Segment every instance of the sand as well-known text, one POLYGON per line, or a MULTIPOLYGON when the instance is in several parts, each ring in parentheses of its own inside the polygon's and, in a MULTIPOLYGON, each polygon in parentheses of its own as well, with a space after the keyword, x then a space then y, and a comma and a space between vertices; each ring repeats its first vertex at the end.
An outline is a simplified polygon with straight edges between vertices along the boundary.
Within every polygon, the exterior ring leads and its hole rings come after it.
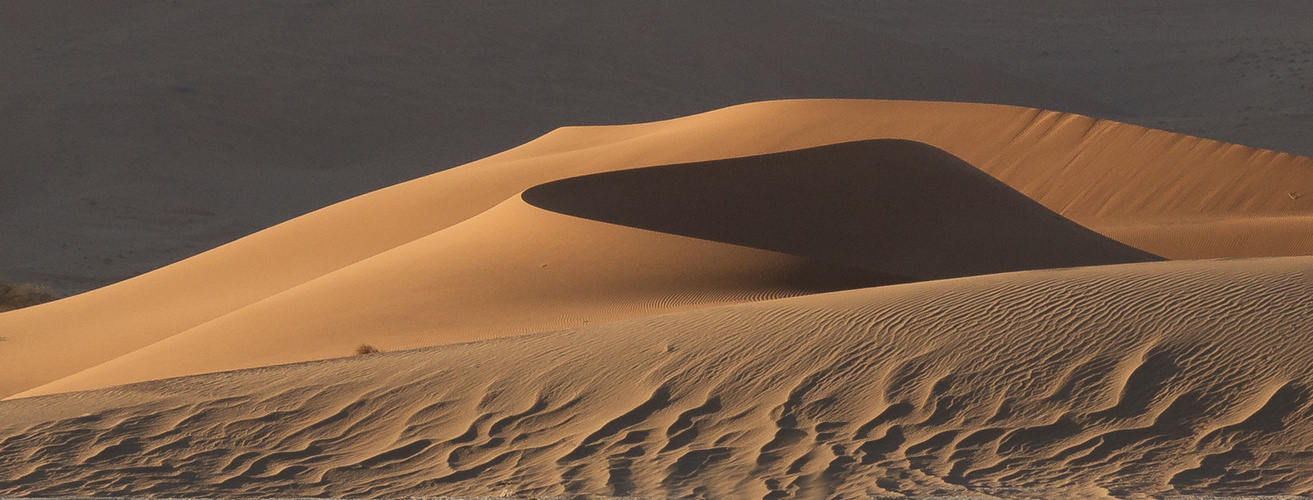
POLYGON ((633 125, 564 128, 497 155, 333 205, 140 277, 55 302, 0 314, 5 362, 0 369, 0 494, 247 496, 590 495, 665 497, 846 497, 891 494, 1027 495, 1309 494, 1309 347, 1313 198, 1289 194, 1313 183, 1313 159, 1058 112, 1000 105, 904 101, 792 100, 748 104, 678 119, 633 125), (347 357, 362 342, 386 352, 347 357))
POLYGON ((1270 0, 1257 5, 1217 0, 1140 2, 1083 2, 956 0, 929 3, 912 0, 865 1, 861 0, 787 0, 792 6, 843 24, 934 49, 1093 99, 1123 111, 1118 120, 1195 135, 1309 156, 1313 154, 1313 138, 1304 132, 1313 113, 1313 40, 1308 35, 1307 20, 1313 17, 1313 5, 1297 0, 1270 0))
POLYGON ((1160 262, 1021 272, 887 286, 705 309, 490 341, 150 382, 90 392, 19 399, 0 405, 0 474, 0 493, 8 495, 127 495, 387 497, 448 494, 468 495, 813 498, 912 494, 1071 497, 1192 494, 1308 494, 1313 487, 1308 447, 1313 435, 1313 370, 1309 363, 1309 318, 1313 316, 1313 259, 1292 257, 1214 261, 1160 262))
POLYGON ((0 166, 0 281, 47 283, 63 295, 87 291, 151 271, 341 200, 500 152, 562 126, 634 123, 677 117, 749 102, 793 98, 905 99, 997 103, 1073 112, 1291 153, 1313 155, 1308 136, 1310 72, 1306 1, 1272 0, 1260 8, 1232 2, 1067 2, 948 0, 939 2, 834 0, 795 2, 745 0, 640 2, 515 0, 493 7, 477 1, 428 2, 351 0, 229 1, 220 4, 156 1, 98 7, 71 0, 10 0, 0 4, 0 55, 7 77, 0 80, 0 166))
MULTIPOLYGON (((1166 219, 1239 220, 1298 220, 1313 211, 1313 197, 1289 197, 1291 186, 1313 185, 1313 160, 1075 115, 1008 106, 900 101, 824 101, 770 101, 650 124, 562 129, 505 153, 337 204, 141 277, 58 302, 0 316, 17 362, 0 367, 0 393, 6 396, 98 387, 138 380, 336 356, 363 342, 384 343, 394 335, 400 348, 580 325, 588 321, 642 314, 643 307, 617 306, 606 317, 561 313, 545 324, 540 315, 489 322, 485 310, 515 316, 516 280, 479 294, 431 286, 443 274, 546 264, 548 243, 585 239, 555 238, 545 224, 539 241, 512 226, 523 223, 511 213, 518 193, 551 181, 602 172, 772 153, 896 134, 944 150, 1041 204, 1021 210, 1033 212, 1044 207, 1087 227, 1106 230, 1166 219), (46 389, 38 388, 181 335, 176 339, 206 337, 227 347, 220 356, 212 345, 183 360, 156 358, 134 363, 155 375, 132 375, 139 367, 106 376, 103 368, 46 389), (286 329, 289 322, 307 327, 284 342, 250 345, 234 340, 286 329), (379 311, 352 305, 365 296, 410 296, 379 311), (442 317, 461 325, 463 313, 473 318, 444 339, 425 326, 442 317), (503 260, 493 248, 529 248, 519 263, 503 260), (480 248, 482 238, 520 238, 480 248), (285 317, 278 310, 294 302, 299 313, 285 317), (391 319, 380 324, 364 318, 381 314, 391 319), (305 342, 305 335, 322 335, 325 341, 305 342), (428 271, 411 271, 416 260, 428 271)), ((908 279, 918 278, 912 264, 861 262, 842 255, 884 246, 885 257, 920 256, 928 251, 881 234, 912 218, 867 211, 852 222, 872 229, 863 243, 833 230, 827 239, 781 246, 732 238, 712 241, 816 258, 908 279)), ((930 175, 883 187, 913 200, 942 200, 919 209, 937 224, 956 218, 951 210, 969 210, 954 193, 973 183, 958 178, 955 188, 930 175)), ((1038 212, 1020 220, 1012 215, 1024 201, 1015 196, 1007 219, 1020 225, 1002 229, 984 212, 974 220, 995 225, 973 229, 992 239, 1065 238, 1059 234, 1085 231, 1072 224, 1057 222, 1062 231, 1030 227, 1045 220, 1038 212)), ((1075 261, 1026 253, 953 273, 937 269, 921 279, 1079 264, 1075 261)), ((1258 255, 1299 255, 1311 252, 1303 226, 1284 223, 1258 255)), ((925 243, 965 252, 988 242, 964 241, 974 233, 929 235, 924 228, 908 226, 898 230, 930 238, 925 243)), ((1178 241, 1172 233, 1141 233, 1136 242, 1170 259, 1178 241)), ((845 206, 873 208, 862 192, 850 190, 830 208, 832 217, 845 206)), ((795 230, 816 214, 789 212, 789 205, 768 203, 779 220, 794 220, 795 230)), ((767 189, 770 178, 754 177, 737 186, 720 181, 706 189, 767 189)), ((600 271, 567 278, 584 282, 615 279, 600 271)), ((1223 239, 1247 227, 1229 224, 1212 234, 1223 239)), ((596 307, 590 299, 561 297, 585 311, 596 307)), ((985 176, 976 174, 974 184, 1001 185, 985 176)), ((1242 257, 1256 254, 1220 252, 1205 257, 1242 257)), ((1009 241, 995 241, 993 253, 1005 252, 1009 241)), ((1121 262, 1145 260, 1124 253, 1121 262)), ((673 307, 678 301, 646 300, 673 307)), ((949 253, 939 263, 958 260, 949 253)))
POLYGON ((350 1, 94 4, 22 0, 0 3, 0 52, 10 78, 0 79, 0 282, 42 282, 71 297, 0 314, 0 496, 171 497, 867 498, 871 497, 1136 498, 1313 494, 1313 159, 1308 134, 1307 4, 1282 0, 1261 9, 1218 2, 1063 5, 1046 2, 746 2, 372 2, 350 1))
MULTIPOLYGON (((941 150, 907 141, 870 141, 735 160, 633 170, 558 181, 530 189, 520 199, 513 198, 467 220, 308 281, 264 299, 33 389, 22 390, 21 396, 75 390, 158 378, 340 356, 362 342, 384 349, 407 348, 534 332, 696 307, 811 292, 1025 269, 1143 261, 1157 259, 1076 225, 941 150)), ((105 336, 106 320, 83 323, 88 335, 105 336)), ((36 326, 42 311, 33 309, 23 321, 36 326)), ((65 331, 40 333, 47 338, 73 331, 64 323, 65 331)), ((150 314, 169 315, 175 312, 153 308, 150 314)))
POLYGON ((1112 106, 936 50, 778 6, 748 0, 640 2, 519 0, 492 7, 480 1, 378 3, 365 0, 228 1, 221 4, 157 1, 92 8, 77 0, 16 0, 0 3, 0 55, 7 77, 0 80, 0 162, 5 171, 0 197, 0 281, 47 283, 66 293, 86 291, 150 271, 338 201, 500 152, 565 125, 634 123, 676 117, 747 102, 794 97, 887 98, 1007 103, 1115 117, 1112 106))

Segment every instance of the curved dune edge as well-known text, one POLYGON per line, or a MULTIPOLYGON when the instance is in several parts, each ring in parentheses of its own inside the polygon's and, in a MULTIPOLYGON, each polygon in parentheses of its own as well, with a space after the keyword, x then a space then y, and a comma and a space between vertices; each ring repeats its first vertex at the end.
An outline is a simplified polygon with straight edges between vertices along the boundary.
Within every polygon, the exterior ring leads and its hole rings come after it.
POLYGON ((517 197, 451 228, 407 244, 91 368, 16 395, 20 397, 92 389, 162 378, 346 356, 361 342, 388 351, 524 334, 684 310, 837 290, 908 282, 907 278, 786 254, 611 225, 557 214, 529 206, 517 197))
POLYGON ((532 205, 582 218, 811 257, 919 280, 951 278, 1023 270, 1150 261, 1159 258, 1104 237, 1064 218, 945 151, 914 141, 884 139, 850 142, 758 156, 613 171, 562 179, 530 188, 521 196, 532 205))
POLYGON ((659 497, 853 497, 882 494, 1019 493, 1048 495, 1307 494, 1313 490, 1308 450, 1313 444, 1313 324, 1313 257, 1217 261, 1165 262, 1025 272, 890 286, 691 311, 542 334, 370 356, 165 380, 96 391, 9 401, 0 405, 0 455, 0 491, 4 495, 135 495, 161 492, 185 496, 633 495, 659 497))
POLYGON ((358 263, 110 361, 15 395, 21 397, 89 389, 147 380, 344 356, 362 342, 387 350, 420 347, 537 332, 709 306, 828 291, 1028 269, 1138 262, 1157 259, 1073 224, 942 150, 909 141, 875 140, 713 162, 637 169, 556 181, 524 192, 541 211, 517 197, 459 224, 358 263))
MULTIPOLYGON (((0 395, 9 396, 90 368, 245 308, 464 221, 533 186, 554 180, 604 171, 755 155, 857 140, 894 137, 925 142, 961 158, 1061 214, 1091 228, 1108 221, 1306 216, 1313 212, 1313 196, 1291 196, 1291 190, 1313 185, 1313 160, 1074 115, 1008 106, 894 101, 777 101, 737 106, 690 117, 641 125, 561 129, 513 150, 460 167, 378 191, 328 207, 168 267, 99 290, 25 310, 0 314, 0 328, 10 340, 3 344, 7 362, 0 367, 0 395)), ((1313 253, 1313 249, 1282 239, 1260 249, 1263 256, 1313 253)))

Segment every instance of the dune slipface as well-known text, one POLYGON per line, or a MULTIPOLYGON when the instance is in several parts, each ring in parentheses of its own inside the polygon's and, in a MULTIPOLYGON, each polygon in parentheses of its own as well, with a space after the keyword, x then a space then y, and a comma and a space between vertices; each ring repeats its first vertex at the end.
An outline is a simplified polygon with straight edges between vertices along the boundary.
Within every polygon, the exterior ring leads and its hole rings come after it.
MULTIPOLYGON (((502 231, 524 227, 550 228, 559 223, 538 224, 545 210, 517 206, 519 193, 545 183, 588 174, 761 155, 862 140, 896 138, 926 143, 961 159, 1062 216, 1143 251, 1169 258, 1272 256, 1313 254, 1308 222, 1313 213, 1313 197, 1297 193, 1313 190, 1313 160, 1065 113, 998 105, 897 101, 803 100, 754 103, 668 121, 622 126, 562 128, 519 147, 464 166, 379 190, 311 213, 189 259, 121 283, 34 308, 0 314, 0 356, 0 396, 31 395, 167 376, 336 356, 372 339, 305 329, 295 332, 259 327, 225 344, 221 335, 233 321, 255 326, 280 315, 277 303, 299 304, 280 325, 302 324, 289 318, 319 318, 318 312, 366 311, 366 316, 395 318, 396 349, 485 337, 498 332, 521 333, 657 312, 650 305, 670 302, 645 292, 634 300, 604 305, 597 310, 629 312, 526 317, 494 307, 485 317, 525 318, 518 325, 463 325, 445 339, 425 338, 424 322, 440 313, 432 306, 391 304, 400 292, 434 293, 423 281, 443 274, 438 256, 495 264, 496 252, 471 246, 458 252, 453 232, 512 243, 502 231), (132 366, 120 371, 110 363, 162 342, 214 347, 227 354, 176 363, 118 361, 132 366), (269 332, 293 341, 272 349, 241 349, 248 338, 269 332), (43 389, 38 388, 99 367, 99 375, 43 389), (367 277, 377 269, 399 278, 390 284, 367 277), (426 266, 410 273, 402 264, 426 266), (481 225, 492 233, 468 230, 481 225)), ((689 293, 697 279, 677 293, 679 308, 739 301, 753 297, 781 296, 780 276, 791 274, 800 257, 699 245, 723 272, 738 276, 735 288, 710 294, 689 293), (750 253, 746 268, 730 265, 750 253)), ((661 244, 641 244, 634 234, 573 225, 575 235, 608 233, 642 254, 683 256, 690 242, 666 237, 661 244)), ((620 268, 633 267, 577 240, 582 248, 620 268)), ((1019 254, 992 266, 994 270, 1022 270, 1019 254)), ((518 265, 542 265, 541 256, 520 251, 518 265)), ((907 246, 905 256, 941 251, 907 246)), ((335 332, 350 332, 351 322, 334 322, 335 332)), ((948 240, 970 252, 976 241, 948 240)), ((929 198, 943 197, 930 186, 921 185, 929 198)), ((655 290, 646 277, 637 281, 641 289, 655 290)), ((963 261, 953 265, 987 269, 979 263, 963 261)))
POLYGON ((343 356, 361 342, 391 350, 530 333, 701 307, 836 290, 1020 270, 1147 261, 1157 258, 1081 227, 950 154, 919 142, 875 139, 725 160, 633 169, 558 180, 531 189, 473 217, 130 352, 19 394, 25 396, 98 388, 122 383, 343 356))
POLYGON ((1151 263, 1015 273, 898 285, 707 309, 521 337, 370 356, 157 381, 90 392, 19 399, 0 406, 0 495, 362 496, 459 495, 631 495, 657 497, 762 498, 971 493, 1017 496, 1224 494, 1305 494, 1313 490, 1313 345, 1313 257, 1151 263))
POLYGON ((1155 256, 1111 240, 1068 220, 951 154, 923 143, 901 140, 871 140, 751 157, 617 171, 563 179, 529 189, 522 195, 526 201, 546 209, 588 219, 817 258, 919 280, 948 278, 1030 269, 1082 266, 1155 260, 1155 256))
POLYGON ((1313 493, 1313 238, 1312 160, 1068 114, 1008 106, 891 101, 781 101, 745 105, 669 121, 623 126, 564 128, 499 155, 344 201, 143 276, 94 291, 0 316, 0 496, 590 496, 807 498, 883 495, 1110 496, 1313 493), (362 342, 391 351, 342 360, 362 342), (1163 258, 1234 258, 1172 262, 1163 258))

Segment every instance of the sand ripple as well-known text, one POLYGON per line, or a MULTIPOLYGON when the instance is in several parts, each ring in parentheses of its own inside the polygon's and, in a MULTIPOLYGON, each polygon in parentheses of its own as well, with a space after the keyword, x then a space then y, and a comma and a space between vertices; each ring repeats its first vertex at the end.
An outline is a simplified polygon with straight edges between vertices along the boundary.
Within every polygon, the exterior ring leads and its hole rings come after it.
POLYGON ((1313 343, 1313 259, 1275 259, 1153 263, 1014 273, 832 293, 681 313, 501 340, 151 382, 103 390, 0 402, 0 492, 4 495, 185 495, 189 496, 632 495, 663 497, 767 498, 883 495, 953 495, 1308 494, 1313 488, 1313 343))

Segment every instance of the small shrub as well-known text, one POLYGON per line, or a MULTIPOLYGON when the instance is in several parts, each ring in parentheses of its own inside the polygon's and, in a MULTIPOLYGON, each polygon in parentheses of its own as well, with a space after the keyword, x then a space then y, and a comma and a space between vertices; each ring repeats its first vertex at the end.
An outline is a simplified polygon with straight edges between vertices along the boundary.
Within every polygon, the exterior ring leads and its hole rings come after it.
POLYGON ((0 283, 0 312, 8 311, 36 305, 54 300, 58 298, 49 287, 33 284, 14 284, 0 283))
POLYGON ((380 350, 368 344, 359 344, 355 349, 354 353, 356 356, 360 356, 382 352, 380 350))

